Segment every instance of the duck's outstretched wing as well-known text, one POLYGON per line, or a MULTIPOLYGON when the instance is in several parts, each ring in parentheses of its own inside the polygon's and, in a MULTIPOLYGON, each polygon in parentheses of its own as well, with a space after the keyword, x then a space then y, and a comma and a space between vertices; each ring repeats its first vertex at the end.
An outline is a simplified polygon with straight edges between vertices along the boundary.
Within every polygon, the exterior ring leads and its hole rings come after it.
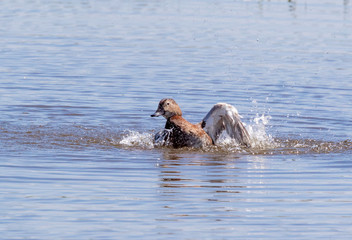
POLYGON ((250 147, 250 138, 248 133, 240 119, 242 117, 238 113, 237 109, 230 104, 222 103, 218 103, 210 110, 201 123, 203 128, 212 139, 215 145, 221 133, 225 130, 230 137, 234 139, 240 144, 245 146, 250 147))

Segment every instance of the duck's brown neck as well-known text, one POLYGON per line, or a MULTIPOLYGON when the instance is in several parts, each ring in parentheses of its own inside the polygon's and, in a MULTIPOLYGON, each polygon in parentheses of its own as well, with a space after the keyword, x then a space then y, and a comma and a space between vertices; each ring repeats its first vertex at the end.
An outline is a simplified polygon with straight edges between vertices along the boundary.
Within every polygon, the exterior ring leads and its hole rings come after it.
POLYGON ((174 115, 174 116, 167 118, 166 125, 165 124, 165 129, 171 129, 175 127, 176 127, 173 121, 173 120, 182 119, 184 118, 182 116, 174 115))

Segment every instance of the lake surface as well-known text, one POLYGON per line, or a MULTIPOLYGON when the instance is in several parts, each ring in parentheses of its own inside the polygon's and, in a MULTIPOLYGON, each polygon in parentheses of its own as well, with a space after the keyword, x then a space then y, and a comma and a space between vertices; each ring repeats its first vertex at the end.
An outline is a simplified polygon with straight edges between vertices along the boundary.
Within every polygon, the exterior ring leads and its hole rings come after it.
POLYGON ((5 0, 0 2, 0 223, 1 239, 350 239, 352 234, 352 50, 352 2, 347 0, 259 1, 93 1, 42 1, 5 0), (194 123, 199 122, 216 102, 227 102, 237 107, 252 137, 253 149, 243 149, 229 142, 207 149, 175 149, 153 146, 153 135, 165 125, 163 118, 150 118, 160 99, 171 96, 179 103, 185 118, 194 123))

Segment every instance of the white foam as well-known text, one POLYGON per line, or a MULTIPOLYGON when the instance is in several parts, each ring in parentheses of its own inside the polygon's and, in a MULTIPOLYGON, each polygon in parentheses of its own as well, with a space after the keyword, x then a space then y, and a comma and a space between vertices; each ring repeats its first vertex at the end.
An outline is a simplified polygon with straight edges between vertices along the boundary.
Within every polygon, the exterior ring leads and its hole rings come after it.
MULTIPOLYGON (((254 149, 258 149, 263 150, 270 149, 274 148, 278 146, 274 139, 271 135, 267 133, 266 129, 270 122, 271 116, 265 116, 263 113, 262 115, 256 114, 255 118, 251 120, 251 124, 244 124, 250 136, 251 142, 251 147, 254 149)), ((217 141, 217 146, 221 147, 222 150, 231 151, 242 151, 243 149, 239 143, 234 139, 232 139, 224 130, 217 141)))
POLYGON ((222 149, 224 151, 234 152, 238 152, 242 151, 241 145, 234 139, 229 136, 226 132, 227 131, 223 131, 219 137, 216 143, 216 145, 222 149))
POLYGON ((253 123, 246 127, 249 134, 251 138, 251 143, 253 148, 266 149, 276 147, 277 144, 275 143, 274 139, 271 135, 266 133, 266 127, 269 123, 271 118, 271 116, 265 116, 263 113, 260 117, 258 113, 257 113, 255 118, 251 121, 253 123))
POLYGON ((153 134, 144 132, 140 133, 140 132, 128 130, 126 135, 119 141, 119 144, 124 145, 130 147, 139 147, 151 149, 154 148, 153 141, 153 134))

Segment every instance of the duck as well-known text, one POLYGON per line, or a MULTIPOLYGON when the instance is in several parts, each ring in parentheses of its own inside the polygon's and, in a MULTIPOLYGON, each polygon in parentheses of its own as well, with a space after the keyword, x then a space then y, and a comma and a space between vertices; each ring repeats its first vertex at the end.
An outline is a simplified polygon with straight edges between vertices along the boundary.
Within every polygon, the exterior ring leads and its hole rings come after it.
POLYGON ((240 145, 246 147, 250 147, 250 137, 244 125, 241 120, 241 117, 235 107, 226 103, 219 103, 215 104, 202 120, 202 121, 196 124, 193 124, 183 118, 181 109, 174 99, 170 98, 165 98, 160 100, 156 111, 150 117, 157 117, 161 116, 166 119, 166 123, 164 129, 156 133, 154 137, 154 144, 159 145, 169 145, 175 148, 187 147, 198 148, 202 148, 213 145, 217 145, 219 138, 223 131, 226 131, 229 137, 235 140, 240 145))

